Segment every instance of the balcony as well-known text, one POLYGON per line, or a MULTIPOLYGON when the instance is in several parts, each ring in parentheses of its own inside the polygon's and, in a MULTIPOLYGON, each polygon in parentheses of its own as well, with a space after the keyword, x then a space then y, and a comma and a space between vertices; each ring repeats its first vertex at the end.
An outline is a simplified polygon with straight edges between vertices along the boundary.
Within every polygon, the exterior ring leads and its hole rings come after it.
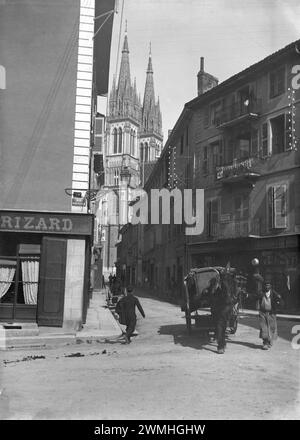
POLYGON ((243 102, 235 102, 232 104, 219 111, 215 118, 218 122, 218 128, 225 128, 230 127, 237 124, 258 118, 261 112, 262 106, 262 100, 260 99, 252 100, 254 99, 247 99, 243 102))
POLYGON ((239 238, 256 237, 260 236, 260 219, 248 219, 246 220, 234 220, 220 223, 216 223, 213 225, 213 229, 215 236, 218 240, 239 238))
POLYGON ((250 158, 238 161, 239 160, 235 159, 232 164, 220 167, 216 167, 216 180, 220 181, 224 184, 232 184, 236 183, 253 185, 254 181, 261 175, 261 159, 256 157, 250 158))

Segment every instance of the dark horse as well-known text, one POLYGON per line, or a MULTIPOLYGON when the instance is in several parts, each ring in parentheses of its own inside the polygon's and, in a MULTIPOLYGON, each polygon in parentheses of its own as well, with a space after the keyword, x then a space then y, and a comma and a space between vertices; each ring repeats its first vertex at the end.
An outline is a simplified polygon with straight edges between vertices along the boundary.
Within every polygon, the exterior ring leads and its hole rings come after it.
POLYGON ((230 262, 224 269, 220 271, 220 275, 219 282, 217 279, 211 287, 211 312, 215 327, 215 333, 218 349, 218 353, 222 354, 225 352, 226 344, 226 329, 233 312, 233 307, 237 300, 238 294, 238 289, 235 274, 235 269, 230 268, 230 262))

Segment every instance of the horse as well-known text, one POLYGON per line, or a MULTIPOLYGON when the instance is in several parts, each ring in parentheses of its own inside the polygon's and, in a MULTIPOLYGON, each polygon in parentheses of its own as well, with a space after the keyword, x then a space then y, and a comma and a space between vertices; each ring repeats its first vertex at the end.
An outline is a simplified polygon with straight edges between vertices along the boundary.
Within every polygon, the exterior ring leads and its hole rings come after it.
POLYGON ((219 272, 220 277, 215 282, 211 289, 211 296, 212 300, 211 305, 211 312, 215 327, 215 334, 217 342, 217 350, 219 354, 223 354, 225 352, 226 344, 226 329, 232 315, 234 306, 237 302, 239 297, 239 291, 235 275, 235 269, 230 268, 230 263, 227 263, 226 267, 219 272))

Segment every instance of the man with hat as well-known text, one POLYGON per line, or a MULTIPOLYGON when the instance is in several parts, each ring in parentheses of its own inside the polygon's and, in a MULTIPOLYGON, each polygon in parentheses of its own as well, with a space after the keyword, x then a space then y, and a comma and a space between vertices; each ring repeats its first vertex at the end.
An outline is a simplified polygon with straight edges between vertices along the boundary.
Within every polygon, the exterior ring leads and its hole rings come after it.
POLYGON ((136 319, 135 307, 137 307, 144 319, 145 318, 145 314, 143 309, 138 298, 133 295, 133 290, 132 286, 128 286, 125 293, 125 296, 118 301, 115 311, 119 316, 119 320, 120 324, 126 325, 126 332, 124 336, 126 345, 131 342, 131 337, 135 330, 137 317, 136 319))

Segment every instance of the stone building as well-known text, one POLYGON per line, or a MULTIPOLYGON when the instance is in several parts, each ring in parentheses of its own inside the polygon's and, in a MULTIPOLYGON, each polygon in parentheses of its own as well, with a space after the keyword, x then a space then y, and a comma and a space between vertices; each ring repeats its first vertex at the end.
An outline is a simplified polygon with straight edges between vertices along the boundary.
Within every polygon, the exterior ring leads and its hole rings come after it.
POLYGON ((156 286, 161 295, 180 295, 184 274, 192 267, 223 265, 228 261, 244 274, 251 274, 251 261, 254 257, 259 259, 261 272, 284 297, 286 308, 291 310, 299 307, 299 232, 300 224, 299 197, 299 150, 300 126, 299 41, 296 41, 219 84, 216 78, 204 72, 203 59, 198 77, 198 96, 186 104, 165 146, 160 159, 148 179, 147 190, 169 186, 181 188, 203 188, 205 192, 204 203, 204 228, 203 233, 187 237, 180 225, 143 225, 142 251, 143 269, 149 284, 156 286))

